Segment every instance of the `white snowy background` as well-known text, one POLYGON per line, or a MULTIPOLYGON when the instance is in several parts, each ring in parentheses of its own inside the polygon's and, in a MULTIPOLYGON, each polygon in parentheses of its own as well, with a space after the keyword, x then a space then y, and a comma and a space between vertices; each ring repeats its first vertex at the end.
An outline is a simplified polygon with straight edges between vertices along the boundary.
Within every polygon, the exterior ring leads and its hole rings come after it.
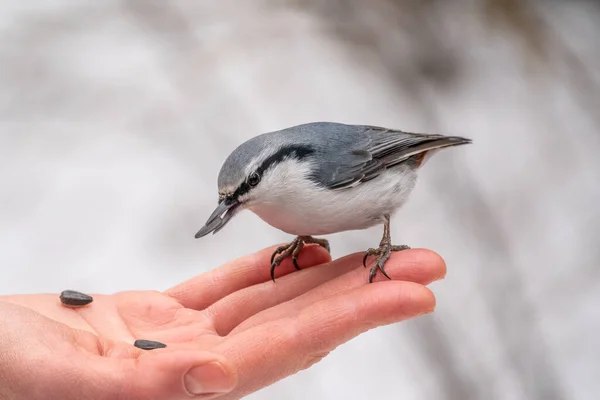
MULTIPOLYGON (((233 258, 291 239, 247 211, 217 235, 195 241, 194 236, 216 204, 216 178, 223 159, 242 141, 263 132, 317 120, 386 126, 411 131, 463 135, 473 139, 475 144, 441 152, 427 163, 411 199, 392 224, 395 242, 433 249, 447 259, 448 278, 431 286, 439 301, 435 314, 371 331, 344 345, 313 367, 248 397, 252 399, 459 399, 599 399, 600 395, 600 5, 598 1, 427 0, 318 1, 314 0, 251 1, 0 0, 0 294, 58 292, 66 288, 105 293, 135 289, 164 289, 233 258)), ((381 228, 331 235, 333 257, 364 250, 379 242, 381 228)))

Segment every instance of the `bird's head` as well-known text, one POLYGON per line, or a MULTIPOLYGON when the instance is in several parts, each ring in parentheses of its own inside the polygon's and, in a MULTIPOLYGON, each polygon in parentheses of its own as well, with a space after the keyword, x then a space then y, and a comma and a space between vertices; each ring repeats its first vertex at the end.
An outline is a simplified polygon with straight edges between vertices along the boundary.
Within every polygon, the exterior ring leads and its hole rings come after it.
POLYGON ((277 201, 278 191, 295 187, 294 179, 304 179, 306 174, 310 172, 310 156, 314 153, 314 149, 308 145, 298 144, 286 144, 271 134, 263 134, 247 141, 235 149, 224 162, 218 177, 218 192, 219 196, 218 205, 206 222, 204 227, 197 232, 195 237, 200 238, 212 232, 214 234, 220 230, 240 211, 245 208, 250 208, 255 204, 262 204, 277 201))

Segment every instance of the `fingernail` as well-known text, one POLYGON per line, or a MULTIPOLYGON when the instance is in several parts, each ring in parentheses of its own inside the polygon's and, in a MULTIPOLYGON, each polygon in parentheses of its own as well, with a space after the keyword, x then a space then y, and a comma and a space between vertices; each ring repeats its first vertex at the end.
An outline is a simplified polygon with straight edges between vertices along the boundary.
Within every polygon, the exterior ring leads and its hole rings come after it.
POLYGON ((186 389, 190 394, 195 395, 211 393, 224 393, 232 390, 234 384, 232 379, 219 362, 212 362, 211 363, 193 368, 187 372, 184 378, 184 382, 186 389))

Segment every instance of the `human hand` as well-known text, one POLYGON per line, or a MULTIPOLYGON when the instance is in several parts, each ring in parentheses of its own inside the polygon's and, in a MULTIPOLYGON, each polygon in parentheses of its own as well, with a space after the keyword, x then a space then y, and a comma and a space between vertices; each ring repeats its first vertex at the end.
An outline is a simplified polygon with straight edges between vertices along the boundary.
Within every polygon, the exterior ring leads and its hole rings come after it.
POLYGON ((277 270, 279 277, 274 284, 269 278, 269 259, 274 247, 246 256, 198 276, 164 292, 150 291, 123 292, 112 295, 94 295, 94 302, 85 307, 73 309, 62 306, 57 295, 24 295, 0 297, 0 398, 25 399, 162 400, 187 399, 196 394, 201 398, 237 399, 311 366, 339 345, 372 328, 432 312, 435 305, 435 297, 424 285, 445 276, 445 264, 439 256, 427 250, 410 250, 394 253, 386 265, 386 270, 393 280, 389 282, 378 275, 374 284, 366 284, 367 273, 361 264, 362 254, 354 254, 331 262, 326 251, 317 246, 306 246, 298 257, 302 271, 295 271, 288 258, 277 270), (167 344, 167 348, 145 351, 131 345, 137 339, 155 340, 167 344))

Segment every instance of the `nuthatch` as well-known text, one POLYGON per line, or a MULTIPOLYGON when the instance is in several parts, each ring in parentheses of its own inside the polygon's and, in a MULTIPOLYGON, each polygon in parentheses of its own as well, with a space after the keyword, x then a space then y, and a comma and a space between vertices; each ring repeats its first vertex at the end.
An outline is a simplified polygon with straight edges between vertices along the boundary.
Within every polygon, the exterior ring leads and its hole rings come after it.
POLYGON ((447 147, 468 144, 472 141, 462 137, 411 133, 374 126, 352 125, 328 122, 314 122, 263 134, 246 141, 234 150, 225 161, 218 176, 219 203, 205 225, 194 237, 199 238, 220 231, 241 209, 249 209, 270 225, 296 237, 292 242, 276 249, 271 259, 271 276, 274 281, 274 270, 287 257, 291 256, 294 266, 298 270, 297 257, 304 244, 313 243, 330 250, 328 240, 311 237, 351 230, 361 230, 383 223, 384 233, 378 248, 371 248, 366 251, 363 261, 364 266, 368 256, 376 255, 378 259, 368 275, 371 283, 378 269, 389 279, 383 267, 392 252, 408 249, 405 245, 391 245, 390 217, 404 204, 416 183, 418 170, 435 151, 447 147))

